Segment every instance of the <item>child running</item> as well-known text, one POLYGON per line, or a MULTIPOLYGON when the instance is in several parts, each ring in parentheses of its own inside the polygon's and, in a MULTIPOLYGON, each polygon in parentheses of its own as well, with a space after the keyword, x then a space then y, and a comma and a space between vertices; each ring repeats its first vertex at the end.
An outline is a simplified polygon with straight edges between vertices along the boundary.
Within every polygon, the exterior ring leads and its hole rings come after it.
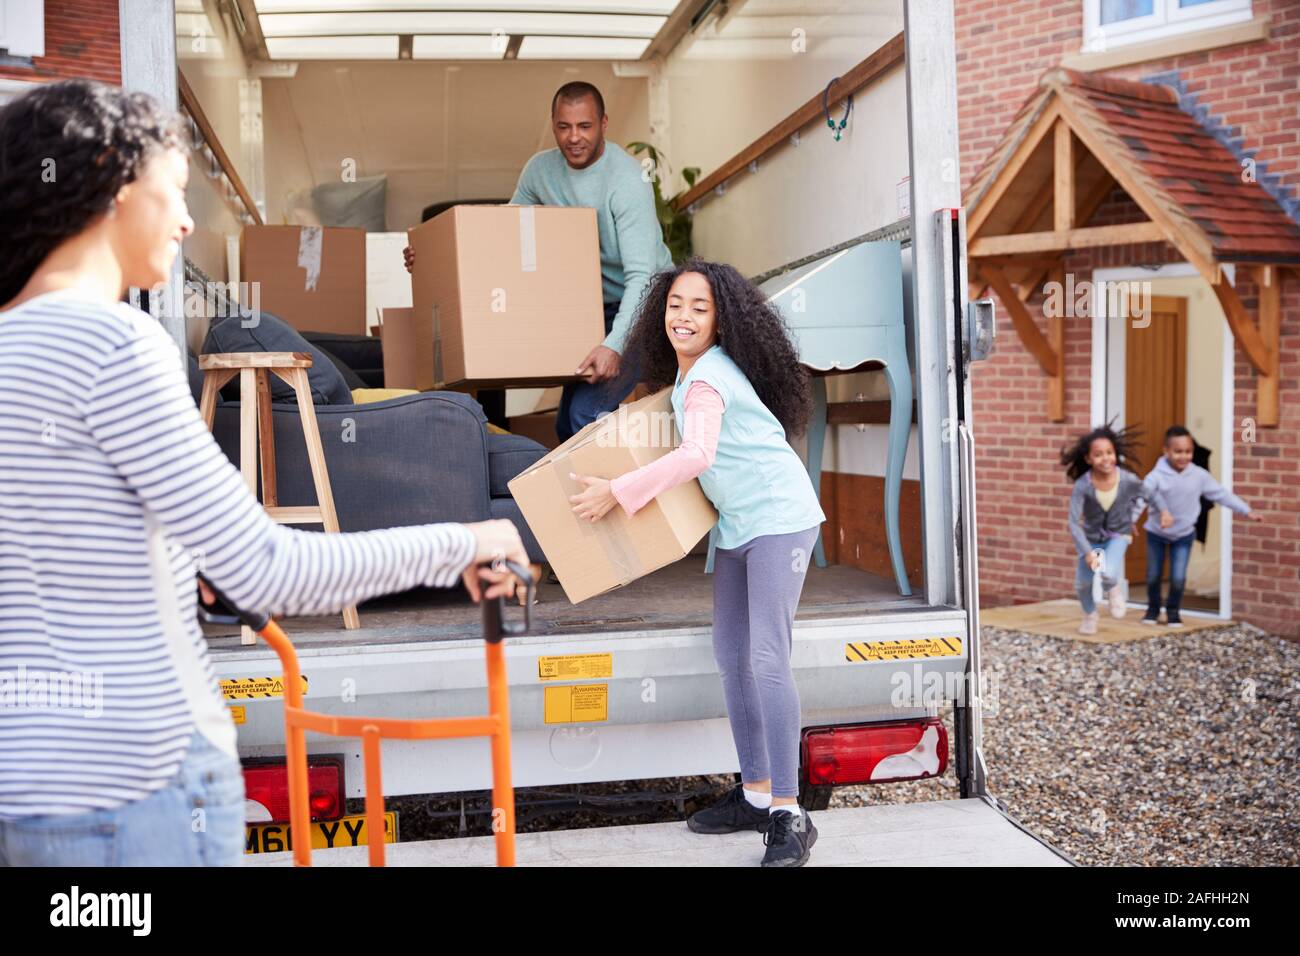
POLYGON ((1170 556, 1170 585, 1165 605, 1167 627, 1182 628, 1180 609, 1188 564, 1202 497, 1223 505, 1253 521, 1264 520, 1243 501, 1222 487, 1207 470, 1193 463, 1194 441, 1189 431, 1181 425, 1173 425, 1164 435, 1164 454, 1146 478, 1146 485, 1161 494, 1165 503, 1158 517, 1150 510, 1144 528, 1147 534, 1147 556, 1146 569, 1148 606, 1141 623, 1152 626, 1158 625, 1161 605, 1161 582, 1166 554, 1170 556))
POLYGON ((804 430, 812 409, 809 382, 781 319, 759 290, 730 266, 694 259, 652 277, 628 340, 627 354, 639 357, 645 382, 654 389, 672 385, 672 405, 682 444, 653 463, 613 479, 574 475, 586 489, 570 498, 578 517, 597 522, 617 504, 630 516, 662 492, 696 477, 719 514, 714 576, 713 644, 743 781, 716 804, 692 814, 687 826, 696 833, 717 834, 753 829, 765 833, 762 866, 802 866, 818 834, 807 812, 797 804, 801 708, 790 663, 793 620, 819 527, 826 519, 803 464, 786 439, 804 430))
POLYGON ((1094 429, 1063 450, 1060 457, 1068 478, 1074 482, 1069 507, 1069 529, 1079 556, 1075 581, 1076 591, 1083 610, 1083 619, 1078 629, 1080 634, 1093 635, 1097 633, 1098 615, 1092 591, 1092 574, 1100 571, 1103 590, 1112 618, 1124 618, 1126 608, 1123 591, 1118 585, 1123 572, 1125 550, 1132 540, 1133 523, 1150 501, 1163 509, 1164 500, 1157 491, 1150 489, 1126 466, 1134 460, 1132 450, 1134 435, 1131 429, 1114 430, 1109 424, 1094 429))

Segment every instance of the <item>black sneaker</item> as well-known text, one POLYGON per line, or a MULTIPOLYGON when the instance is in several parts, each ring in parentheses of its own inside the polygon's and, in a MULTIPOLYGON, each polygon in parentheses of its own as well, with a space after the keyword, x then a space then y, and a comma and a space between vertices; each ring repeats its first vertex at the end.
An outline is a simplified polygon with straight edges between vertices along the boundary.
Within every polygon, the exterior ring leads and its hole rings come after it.
POLYGON ((1183 627, 1179 611, 1167 609, 1166 614, 1166 627, 1177 629, 1183 627))
POLYGON ((796 867, 804 865, 809 858, 811 848, 817 839, 817 831, 807 811, 803 810, 797 817, 792 812, 783 810, 772 814, 764 836, 764 843, 767 847, 761 866, 766 867, 796 867))
POLYGON ((743 786, 737 785, 716 803, 693 814, 687 820, 688 828, 694 832, 705 834, 722 834, 748 830, 763 832, 769 825, 769 810, 755 807, 746 800, 743 793, 743 786))

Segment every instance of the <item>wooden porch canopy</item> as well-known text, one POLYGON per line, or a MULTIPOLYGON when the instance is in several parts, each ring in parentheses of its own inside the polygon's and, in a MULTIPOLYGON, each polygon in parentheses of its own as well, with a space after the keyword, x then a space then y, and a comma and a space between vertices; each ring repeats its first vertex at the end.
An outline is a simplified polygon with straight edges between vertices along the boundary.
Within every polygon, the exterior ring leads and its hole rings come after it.
POLYGON ((1045 74, 969 187, 967 201, 969 271, 975 294, 991 286, 1008 309, 1019 338, 1049 376, 1048 416, 1057 422, 1064 419, 1064 316, 1050 316, 1046 336, 1031 318, 1026 303, 1048 277, 1064 278, 1064 258, 1069 250, 1168 241, 1214 289, 1236 341, 1258 374, 1256 421, 1262 426, 1277 426, 1280 334, 1280 286, 1285 269, 1300 269, 1300 229, 1224 145, 1179 106, 1173 88, 1057 68, 1045 74), (1095 226, 1085 225, 1118 183, 1147 218, 1137 222, 1095 226), (1247 310, 1223 267, 1252 271, 1259 287, 1257 318, 1247 310))

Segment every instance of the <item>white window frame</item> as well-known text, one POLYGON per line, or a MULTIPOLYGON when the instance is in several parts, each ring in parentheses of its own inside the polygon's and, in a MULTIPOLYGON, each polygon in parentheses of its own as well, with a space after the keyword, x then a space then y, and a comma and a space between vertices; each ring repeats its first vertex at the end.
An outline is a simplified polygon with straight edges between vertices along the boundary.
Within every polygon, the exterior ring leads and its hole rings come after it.
POLYGON ((7 49, 8 55, 18 57, 45 56, 44 31, 44 0, 0 0, 0 49, 7 49))
POLYGON ((1083 52, 1103 52, 1121 47, 1248 21, 1252 18, 1251 0, 1215 0, 1187 8, 1181 8, 1178 0, 1153 0, 1153 11, 1150 15, 1103 25, 1101 21, 1101 0, 1084 0, 1084 31, 1083 52))
POLYGON ((0 107, 41 84, 0 76, 0 107))

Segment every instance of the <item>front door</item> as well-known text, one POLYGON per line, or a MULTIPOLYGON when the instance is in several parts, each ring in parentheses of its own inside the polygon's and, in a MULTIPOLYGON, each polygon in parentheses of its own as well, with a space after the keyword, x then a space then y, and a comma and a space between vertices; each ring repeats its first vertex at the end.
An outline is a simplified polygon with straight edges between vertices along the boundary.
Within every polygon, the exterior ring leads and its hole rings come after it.
MULTIPOLYGON (((1184 423, 1186 403, 1186 361, 1187 301, 1185 297, 1152 296, 1149 325, 1135 329, 1131 320, 1126 325, 1125 423, 1142 431, 1135 445, 1140 468, 1132 469, 1143 478, 1162 455, 1164 431, 1171 425, 1184 423)), ((1126 573, 1131 593, 1137 594, 1136 586, 1146 579, 1146 536, 1139 523, 1135 526, 1134 540, 1127 553, 1126 573)), ((1130 308, 1129 316, 1141 313, 1130 308)))

